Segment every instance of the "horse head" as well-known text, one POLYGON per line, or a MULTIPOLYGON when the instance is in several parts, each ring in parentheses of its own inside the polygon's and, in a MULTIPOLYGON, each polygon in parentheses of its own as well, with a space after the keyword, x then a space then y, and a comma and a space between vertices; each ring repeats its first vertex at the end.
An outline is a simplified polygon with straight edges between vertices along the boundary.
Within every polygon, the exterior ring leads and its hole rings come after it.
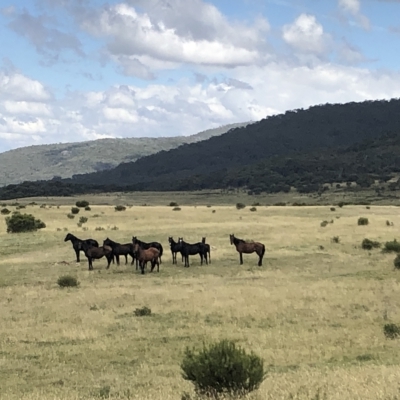
POLYGON ((230 234, 230 244, 233 245, 234 243, 234 237, 235 239, 234 234, 230 234))
POLYGON ((73 237, 73 235, 69 233, 68 233, 65 238, 64 240, 65 242, 71 240, 73 237))

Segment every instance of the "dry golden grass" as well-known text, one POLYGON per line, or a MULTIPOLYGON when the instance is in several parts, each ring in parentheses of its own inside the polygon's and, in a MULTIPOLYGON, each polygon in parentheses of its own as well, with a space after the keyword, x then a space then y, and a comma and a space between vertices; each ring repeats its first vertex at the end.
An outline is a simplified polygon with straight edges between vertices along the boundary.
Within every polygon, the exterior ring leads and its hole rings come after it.
POLYGON ((252 399, 398 399, 400 394, 399 341, 384 339, 383 325, 389 322, 400 323, 400 272, 393 269, 393 254, 362 250, 359 245, 365 237, 383 242, 397 237, 400 216, 395 207, 371 206, 346 206, 333 212, 327 207, 257 207, 257 212, 250 212, 248 208, 239 211, 233 206, 181 206, 181 212, 165 206, 129 207, 125 212, 115 212, 113 206, 93 205, 91 211, 80 211, 73 221, 66 217, 71 206, 48 207, 30 206, 20 212, 32 213, 48 225, 46 229, 30 234, 6 234, 4 218, 0 218, 0 361, 0 399, 97 399, 107 397, 114 399, 180 399, 184 391, 191 392, 191 385, 182 379, 179 365, 186 346, 201 346, 202 342, 228 338, 263 357, 269 375, 252 399), (94 272, 88 272, 86 257, 78 265, 70 243, 63 242, 67 230, 82 238, 92 237, 102 242, 107 236, 119 242, 129 242, 133 234, 143 239, 162 241, 165 250, 160 272, 141 276, 129 265, 113 266, 107 271, 105 259, 94 262, 94 272), (212 265, 200 267, 198 257, 191 258, 191 268, 184 269, 178 256, 178 266, 172 266, 167 239, 170 235, 194 242, 205 236, 212 247, 212 265), (244 265, 240 266, 238 253, 229 243, 229 233, 265 243, 267 251, 262 267, 257 267, 257 255, 244 255, 244 265), (72 274, 80 280, 80 288, 60 289, 55 282, 63 274, 72 274), (143 306, 151 307, 152 316, 136 317, 133 310, 143 306), (86 233, 75 225, 81 215, 89 217, 86 233), (357 226, 359 216, 369 217, 369 226, 357 226), (322 220, 334 221, 325 227, 319 226, 322 220), (340 243, 332 243, 332 236, 339 236, 340 243), (393 221, 394 226, 386 226, 386 220, 393 221))

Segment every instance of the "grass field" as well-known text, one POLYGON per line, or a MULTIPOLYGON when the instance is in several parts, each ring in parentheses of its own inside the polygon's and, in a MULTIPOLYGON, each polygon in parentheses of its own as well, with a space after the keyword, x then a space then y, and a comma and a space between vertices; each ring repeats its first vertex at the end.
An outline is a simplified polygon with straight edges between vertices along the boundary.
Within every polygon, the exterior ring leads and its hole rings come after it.
MULTIPOLYGON (((6 399, 180 399, 183 392, 192 392, 192 386, 181 378, 180 363, 186 346, 200 346, 205 342, 228 338, 263 357, 269 374, 253 399, 400 399, 400 340, 387 340, 382 332, 385 323, 400 323, 400 272, 393 269, 394 254, 362 250, 360 244, 365 237, 384 242, 399 236, 400 214, 395 206, 346 206, 330 212, 330 207, 257 207, 257 211, 238 210, 233 205, 182 205, 180 212, 166 206, 134 206, 117 213, 112 205, 91 205, 91 211, 81 211, 73 220, 66 218, 71 206, 61 205, 67 199, 52 199, 53 207, 28 206, 20 212, 31 213, 45 222, 48 227, 35 233, 7 234, 4 218, 0 217, 0 399, 6 399), (77 265, 71 244, 63 241, 67 231, 83 238, 92 237, 101 242, 107 237, 119 242, 129 242, 133 234, 144 240, 156 240, 163 243, 165 252, 159 273, 140 275, 129 265, 113 266, 107 271, 105 259, 94 262, 94 272, 88 272, 86 257, 77 265), (194 242, 205 236, 212 247, 212 265, 200 267, 198 257, 191 258, 191 267, 173 266, 167 240, 170 235, 194 242), (229 243, 230 232, 242 238, 261 241, 267 246, 263 267, 257 267, 257 255, 244 255, 244 265, 240 266, 238 253, 229 243), (78 289, 60 289, 55 282, 63 274, 72 274, 80 280, 78 289), (152 316, 136 317, 133 310, 144 305, 151 308, 152 316), (81 215, 88 216, 87 231, 76 226, 81 215), (357 219, 362 216, 369 218, 369 226, 357 226, 357 219), (333 221, 325 227, 319 226, 322 220, 333 221), (339 244, 332 241, 334 236, 339 236, 339 244), (386 226, 386 220, 393 222, 393 226, 386 226)), ((121 199, 110 199, 110 204, 117 204, 121 199)))

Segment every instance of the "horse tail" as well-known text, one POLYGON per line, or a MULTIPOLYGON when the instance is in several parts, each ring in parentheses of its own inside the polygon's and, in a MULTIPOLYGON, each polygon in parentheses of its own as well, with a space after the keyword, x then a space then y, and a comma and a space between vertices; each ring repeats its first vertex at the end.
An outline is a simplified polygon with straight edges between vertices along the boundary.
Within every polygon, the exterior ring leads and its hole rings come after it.
POLYGON ((263 257, 265 253, 265 246, 266 245, 262 244, 262 248, 261 257, 263 257))

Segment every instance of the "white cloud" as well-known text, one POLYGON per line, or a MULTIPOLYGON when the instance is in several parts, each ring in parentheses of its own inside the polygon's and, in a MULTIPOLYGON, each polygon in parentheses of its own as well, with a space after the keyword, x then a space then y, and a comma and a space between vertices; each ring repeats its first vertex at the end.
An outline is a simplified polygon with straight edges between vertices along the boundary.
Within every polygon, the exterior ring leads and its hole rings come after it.
POLYGON ((330 40, 330 36, 324 32, 323 26, 317 21, 315 15, 301 14, 292 24, 288 24, 283 27, 283 38, 289 45, 293 47, 295 51, 318 54, 323 54, 327 50, 330 40))
POLYGON ((363 29, 367 30, 370 29, 370 22, 368 18, 364 15, 361 12, 361 4, 360 0, 338 0, 338 3, 339 7, 343 12, 351 14, 355 19, 355 20, 359 26, 360 25, 363 29))

